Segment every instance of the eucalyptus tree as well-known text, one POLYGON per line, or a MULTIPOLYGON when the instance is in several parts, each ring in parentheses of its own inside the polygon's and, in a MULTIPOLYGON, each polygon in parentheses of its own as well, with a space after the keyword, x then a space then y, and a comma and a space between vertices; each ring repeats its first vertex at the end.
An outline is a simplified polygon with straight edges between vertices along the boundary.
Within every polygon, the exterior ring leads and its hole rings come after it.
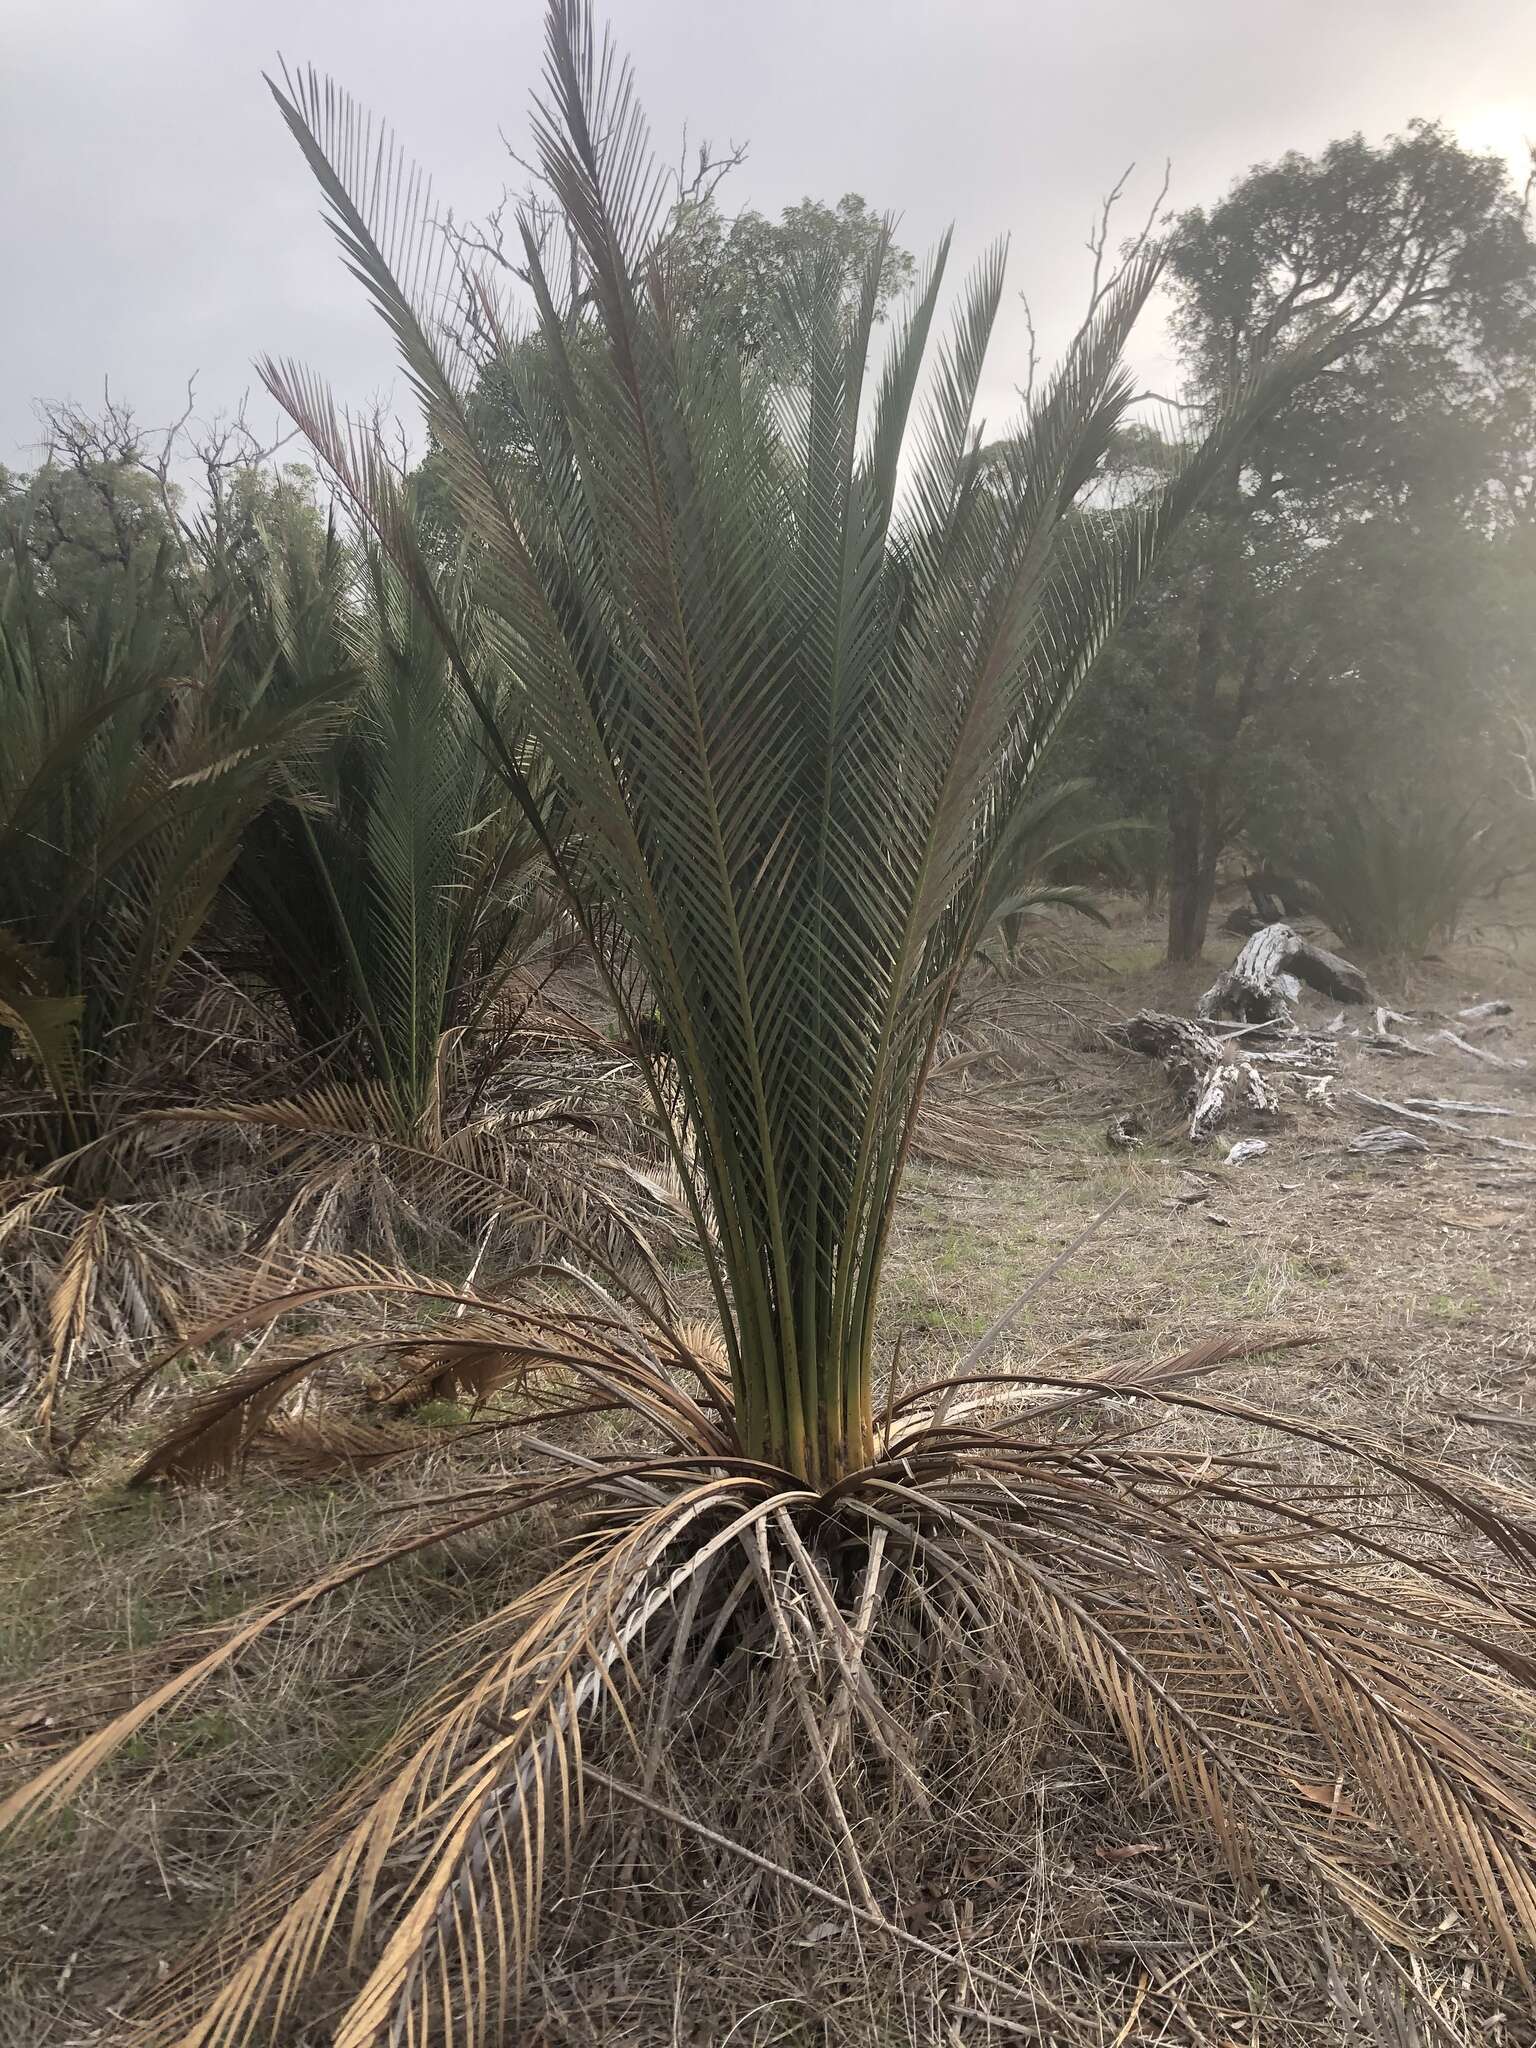
MULTIPOLYGON (((1529 370, 1536 344, 1536 234, 1501 157, 1464 150, 1443 128, 1420 120, 1376 147, 1357 135, 1252 168, 1214 207, 1182 213, 1168 237, 1175 340, 1194 392, 1219 400, 1233 376, 1327 323, 1338 337, 1333 362, 1281 409, 1230 467, 1183 547, 1179 574, 1144 617, 1162 628, 1157 705, 1142 738, 1165 757, 1170 871, 1169 958, 1194 957, 1203 943, 1219 859, 1245 817, 1244 771, 1258 752, 1260 774, 1337 718, 1381 637, 1370 619, 1343 650, 1328 611, 1328 585, 1343 585, 1349 606, 1390 605, 1393 561, 1433 578, 1455 528, 1467 554, 1496 526, 1518 520, 1529 473, 1529 370)), ((1406 701, 1417 663, 1410 661, 1383 717, 1367 699, 1358 709, 1367 751, 1413 729, 1416 746, 1437 745, 1463 697, 1462 730, 1476 730, 1478 689, 1451 672, 1431 679, 1443 709, 1437 722, 1406 701)))

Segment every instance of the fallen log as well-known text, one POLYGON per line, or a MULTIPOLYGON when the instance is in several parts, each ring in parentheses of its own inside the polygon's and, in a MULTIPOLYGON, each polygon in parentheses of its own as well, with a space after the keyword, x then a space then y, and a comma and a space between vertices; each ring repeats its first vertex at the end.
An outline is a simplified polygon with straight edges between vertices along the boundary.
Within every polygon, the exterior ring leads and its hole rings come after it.
POLYGON ((1122 1023, 1109 1026, 1104 1035, 1115 1045, 1162 1061, 1176 1082, 1191 1085, 1222 1056, 1218 1038, 1187 1019, 1144 1009, 1122 1023))
POLYGON ((1366 976, 1350 962, 1304 939, 1288 925, 1282 923, 1265 926, 1247 941, 1231 968, 1223 972, 1200 1000, 1196 1014, 1207 1022, 1227 1015, 1248 1024, 1271 1023, 1289 1026, 1293 1023, 1289 1005, 1299 997, 1301 983, 1340 1003, 1369 1003, 1373 999, 1366 976))
POLYGON ((1283 1095, 1299 1086, 1309 1101, 1325 1106, 1332 1077, 1326 1070, 1335 1064, 1336 1050, 1331 1042, 1297 1033, 1278 1047, 1259 1048, 1247 1042, 1244 1032, 1218 1034, 1186 1019, 1152 1011, 1143 1011, 1105 1031, 1109 1042, 1161 1061, 1190 1113, 1189 1137, 1198 1144, 1227 1122, 1235 1109, 1244 1108, 1264 1118, 1276 1114, 1283 1095))

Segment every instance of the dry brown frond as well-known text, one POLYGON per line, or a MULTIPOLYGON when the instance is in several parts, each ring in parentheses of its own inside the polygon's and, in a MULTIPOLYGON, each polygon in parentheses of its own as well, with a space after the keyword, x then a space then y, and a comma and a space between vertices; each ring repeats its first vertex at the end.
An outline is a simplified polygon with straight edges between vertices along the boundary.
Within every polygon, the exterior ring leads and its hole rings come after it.
POLYGON ((54 1407, 60 1385, 84 1331, 92 1290, 97 1276, 105 1230, 106 1204, 98 1202, 87 1214, 71 1238, 62 1259, 59 1274, 48 1300, 49 1354, 38 1410, 38 1423, 45 1439, 51 1439, 54 1407))
MULTIPOLYGON (((397 1357, 405 1376, 376 1387, 375 1399, 399 1413, 452 1393, 467 1394, 477 1406, 514 1388, 522 1399, 516 1411, 505 1410, 498 1426, 532 1427, 569 1414, 626 1413, 687 1450, 729 1456, 736 1452, 723 1347, 717 1334, 699 1325, 659 1325, 651 1338, 618 1317, 578 1313, 528 1294, 510 1301, 451 1290, 419 1276, 357 1260, 311 1261, 311 1281, 284 1294, 253 1301, 249 1282, 233 1289, 234 1305, 108 1392, 83 1419, 70 1446, 75 1451, 111 1416, 122 1413, 155 1378, 185 1359, 256 1331, 269 1331, 281 1318, 361 1295, 389 1298, 447 1318, 423 1335, 365 1336, 350 1328, 325 1346, 292 1339, 188 1398, 172 1428, 133 1472, 134 1482, 200 1479, 231 1472, 262 1437, 289 1397, 343 1360, 397 1357)), ((536 1267, 520 1276, 527 1287, 547 1271, 536 1267)))
POLYGON ((431 1452, 437 1441, 431 1432, 423 1442, 423 1431, 338 1417, 312 1418, 301 1416, 275 1418, 247 1447, 247 1456, 258 1456, 263 1466, 285 1479, 324 1479, 336 1474, 372 1471, 394 1461, 431 1452))
MULTIPOLYGON (((1536 1685, 1536 1607, 1527 1599, 1536 1519, 1524 1497, 1403 1449, 1206 1391, 1208 1373, 1259 1342, 1206 1342, 1162 1362, 1103 1373, 960 1374, 990 1414, 942 1381, 893 1403, 889 1446, 875 1466, 821 1497, 738 1457, 711 1333, 633 1328, 610 1316, 492 1302, 354 1263, 234 1318, 231 1329, 370 1290, 451 1308, 461 1355, 516 1353, 522 1399, 558 1414, 562 1394, 608 1410, 620 1439, 597 1455, 542 1442, 516 1414, 517 1467, 469 1495, 419 1504, 435 1521, 257 1613, 13 1797, 0 1826, 60 1804, 157 1712, 179 1704, 287 1615, 410 1552, 481 1524, 558 1506, 568 1548, 549 1575, 453 1641, 440 1688, 273 1875, 268 1889, 151 1999, 142 2041, 232 2044, 295 2020, 312 1978, 330 1990, 327 2039, 355 2048, 389 2038, 472 2042, 526 1986, 554 1866, 571 1864, 587 1828, 584 1759, 653 1799, 673 1745, 722 1716, 755 1740, 760 1771, 810 1787, 831 1856, 872 1940, 893 1880, 867 1833, 871 1772, 894 1811, 925 1827, 946 1796, 921 1728, 940 1697, 957 1741, 988 1689, 1032 1686, 1053 1710, 1106 1732, 1144 1789, 1213 1840, 1239 1888, 1298 1883, 1390 1945, 1433 1940, 1420 1897, 1426 1871, 1519 1982, 1536 1947, 1536 1765, 1523 1738, 1536 1685), (1233 1424, 1237 1447, 1143 1445, 1136 1410, 1233 1424), (1325 1456, 1307 1483, 1263 1446, 1301 1438, 1325 1456)), ((279 1355, 197 1399, 141 1472, 182 1470, 255 1443, 292 1375, 321 1370, 325 1350, 279 1355)), ((379 1351, 409 1355, 415 1337, 382 1340, 379 1351)))

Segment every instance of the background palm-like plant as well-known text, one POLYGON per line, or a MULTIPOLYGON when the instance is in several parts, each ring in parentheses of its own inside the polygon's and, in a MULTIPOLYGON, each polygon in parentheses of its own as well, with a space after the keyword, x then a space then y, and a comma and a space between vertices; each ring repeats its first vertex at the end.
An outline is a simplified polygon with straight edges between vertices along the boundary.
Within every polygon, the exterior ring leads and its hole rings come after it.
MULTIPOLYGON (((272 567, 254 594, 246 625, 280 695, 304 695, 319 674, 347 678, 350 717, 333 744, 298 763, 243 839, 228 887, 258 930, 259 942, 238 956, 278 991, 299 1044, 330 1056, 333 1072, 381 1087, 399 1133, 416 1131, 438 1097, 449 1036, 472 1031, 550 925, 542 843, 493 770, 472 708, 454 681, 430 617, 376 547, 357 560, 330 534, 317 552, 299 521, 272 551, 272 567)), ((460 606, 457 642, 472 648, 476 630, 460 606)))
POLYGON ((1006 868, 998 877, 1007 892, 992 912, 992 925, 1010 967, 1023 961, 1026 931, 1043 910, 1063 909, 1101 924, 1107 922, 1092 890, 1081 878, 1085 866, 1100 873, 1120 866, 1119 835, 1139 830, 1133 823, 1093 818, 1090 782, 1078 777, 1032 790, 1017 812, 1006 868))
POLYGON ((178 962, 196 939, 247 825, 264 805, 278 754, 297 751, 335 716, 335 679, 319 677, 281 702, 269 692, 270 666, 246 678, 230 660, 231 621, 212 584, 171 596, 172 550, 145 550, 83 626, 57 630, 21 552, 0 586, 0 996, 9 1012, 0 1018, 39 1060, 57 1098, 64 1134, 77 1138, 89 1127, 89 1095, 110 1072, 131 1065, 153 1030, 156 1004, 178 962))
POLYGON ((1454 936, 1470 905, 1527 868, 1532 856, 1528 837, 1513 819, 1484 803, 1468 803, 1452 795, 1390 792, 1383 796, 1333 790, 1325 796, 1321 818, 1289 851, 1294 870, 1315 889, 1319 910, 1351 950, 1365 956, 1411 958, 1454 936))

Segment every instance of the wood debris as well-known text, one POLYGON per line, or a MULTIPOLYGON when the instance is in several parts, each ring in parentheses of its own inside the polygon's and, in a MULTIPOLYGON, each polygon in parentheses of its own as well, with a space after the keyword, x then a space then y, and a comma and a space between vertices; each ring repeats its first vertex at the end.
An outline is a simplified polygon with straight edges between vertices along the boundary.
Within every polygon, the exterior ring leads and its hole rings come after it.
POLYGON ((1443 1043, 1483 1063, 1502 1070, 1523 1069, 1528 1063, 1523 1059, 1507 1059, 1482 1047, 1474 1045, 1463 1037, 1446 1028, 1432 1034, 1426 1044, 1430 1046, 1443 1043))
POLYGON ((1512 1015, 1514 1007, 1511 1002, 1501 999, 1492 999, 1461 1010, 1456 1014, 1460 1020, 1468 1022, 1479 1022, 1490 1019, 1512 1015))
POLYGON ((1207 1022, 1227 1015, 1248 1024, 1293 1022, 1289 1005, 1299 997, 1302 982, 1339 1002, 1368 1003, 1372 997, 1365 975, 1351 963, 1306 940, 1285 923, 1264 926, 1249 939, 1230 969, 1223 972, 1201 998, 1196 1015, 1207 1022))
POLYGON ((1419 1134, 1400 1127, 1378 1126, 1360 1132, 1347 1148, 1351 1153, 1379 1155, 1398 1153, 1428 1153, 1431 1149, 1428 1140, 1419 1134))

